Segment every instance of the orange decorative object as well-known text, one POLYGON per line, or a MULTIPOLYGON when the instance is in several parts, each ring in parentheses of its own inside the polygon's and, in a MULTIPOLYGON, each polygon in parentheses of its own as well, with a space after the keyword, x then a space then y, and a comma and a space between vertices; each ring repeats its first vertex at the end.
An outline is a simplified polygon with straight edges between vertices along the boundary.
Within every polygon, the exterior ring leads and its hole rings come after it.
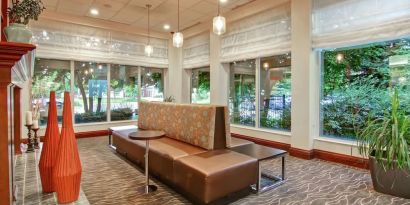
POLYGON ((73 202, 77 200, 79 196, 81 177, 82 169, 76 140, 73 127, 70 94, 69 92, 64 92, 64 98, 63 119, 62 126, 61 135, 55 166, 53 170, 53 176, 54 186, 57 193, 57 197, 58 203, 68 203, 73 202))
POLYGON ((55 191, 53 184, 52 175, 52 171, 54 167, 56 160, 57 153, 59 144, 59 132, 56 103, 55 91, 50 92, 50 97, 48 113, 48 118, 46 130, 40 160, 39 165, 42 187, 43 192, 48 193, 55 191))

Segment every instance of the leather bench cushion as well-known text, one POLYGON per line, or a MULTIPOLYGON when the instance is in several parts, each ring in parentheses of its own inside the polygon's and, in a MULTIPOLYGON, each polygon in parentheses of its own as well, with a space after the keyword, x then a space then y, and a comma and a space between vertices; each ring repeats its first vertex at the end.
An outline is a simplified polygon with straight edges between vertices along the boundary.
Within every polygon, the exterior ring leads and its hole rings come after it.
MULTIPOLYGON (((154 174, 165 180, 172 182, 174 178, 174 160, 183 157, 200 153, 207 151, 205 149, 198 147, 176 140, 166 137, 159 139, 155 140, 151 140, 149 146, 149 171, 154 174)), ((137 130, 123 130, 119 131, 113 131, 113 143, 117 148, 120 153, 125 152, 128 158, 135 162, 139 164, 144 165, 144 158, 146 142, 138 140, 132 140, 128 138, 128 134, 137 130)))
POLYGON ((199 200, 204 203, 209 203, 215 200, 228 195, 228 194, 239 191, 256 183, 257 177, 257 160, 248 156, 232 151, 225 149, 214 150, 177 159, 175 162, 175 185, 190 194, 192 198, 199 200))
POLYGON ((253 142, 246 140, 234 137, 232 137, 231 140, 231 144, 230 148, 241 146, 249 144, 253 144, 255 142, 253 142))

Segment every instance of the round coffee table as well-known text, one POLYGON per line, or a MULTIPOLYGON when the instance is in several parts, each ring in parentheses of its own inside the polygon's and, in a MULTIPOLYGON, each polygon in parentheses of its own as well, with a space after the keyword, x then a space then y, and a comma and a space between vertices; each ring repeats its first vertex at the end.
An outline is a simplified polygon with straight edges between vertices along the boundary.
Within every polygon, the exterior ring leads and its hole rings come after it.
POLYGON ((159 139, 165 136, 165 132, 161 131, 151 130, 138 130, 137 132, 133 132, 128 135, 129 138, 133 140, 145 140, 146 142, 145 157, 145 169, 146 185, 137 190, 140 192, 146 193, 155 192, 158 188, 154 185, 150 185, 149 182, 149 175, 148 164, 149 154, 148 156, 149 150, 149 141, 152 140, 159 139))

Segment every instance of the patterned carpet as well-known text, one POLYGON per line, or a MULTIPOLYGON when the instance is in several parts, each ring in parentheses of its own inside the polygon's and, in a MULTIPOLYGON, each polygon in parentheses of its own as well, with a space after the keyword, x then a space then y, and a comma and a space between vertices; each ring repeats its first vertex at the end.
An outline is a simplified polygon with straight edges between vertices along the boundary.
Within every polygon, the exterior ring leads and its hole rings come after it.
MULTIPOLYGON (((354 204, 383 205, 394 204, 406 204, 410 205, 410 200, 408 200, 378 193, 373 190, 371 180, 368 171, 349 167, 338 164, 326 162, 321 160, 304 160, 292 157, 287 157, 287 181, 283 185, 261 194, 251 194, 241 199, 237 200, 231 204, 272 204, 295 205, 309 204, 318 205, 324 204, 331 205, 354 204)), ((82 188, 90 204, 100 205, 111 204, 159 204, 163 205, 170 204, 191 204, 185 198, 154 179, 153 183, 159 187, 157 191, 148 195, 141 195, 136 192, 136 188, 144 185, 144 176, 140 169, 123 159, 112 151, 107 145, 108 141, 107 137, 80 139, 79 144, 80 153, 83 166, 82 188)), ((276 160, 270 160, 263 164, 264 168, 273 173, 280 173, 280 161, 276 160)))

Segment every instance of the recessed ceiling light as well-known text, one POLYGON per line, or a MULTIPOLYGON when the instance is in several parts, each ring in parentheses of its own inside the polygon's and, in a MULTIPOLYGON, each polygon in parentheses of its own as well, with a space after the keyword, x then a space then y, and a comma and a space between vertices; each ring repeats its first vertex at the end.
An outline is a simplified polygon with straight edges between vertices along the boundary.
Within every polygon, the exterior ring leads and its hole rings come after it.
POLYGON ((170 29, 170 25, 168 24, 164 24, 163 27, 164 30, 169 30, 170 29))
POLYGON ((229 0, 220 0, 221 3, 225 3, 229 0))
POLYGON ((93 15, 99 15, 99 11, 97 9, 93 8, 94 9, 90 9, 90 13, 93 15))

